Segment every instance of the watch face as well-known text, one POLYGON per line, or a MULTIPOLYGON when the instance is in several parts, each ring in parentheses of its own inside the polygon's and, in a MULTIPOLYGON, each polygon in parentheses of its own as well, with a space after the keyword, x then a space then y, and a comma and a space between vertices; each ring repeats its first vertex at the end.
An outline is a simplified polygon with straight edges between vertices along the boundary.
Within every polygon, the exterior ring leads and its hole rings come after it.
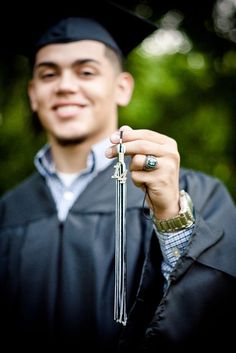
POLYGON ((188 193, 183 190, 181 190, 180 193, 180 213, 184 213, 189 210, 191 213, 192 211, 192 201, 188 193))

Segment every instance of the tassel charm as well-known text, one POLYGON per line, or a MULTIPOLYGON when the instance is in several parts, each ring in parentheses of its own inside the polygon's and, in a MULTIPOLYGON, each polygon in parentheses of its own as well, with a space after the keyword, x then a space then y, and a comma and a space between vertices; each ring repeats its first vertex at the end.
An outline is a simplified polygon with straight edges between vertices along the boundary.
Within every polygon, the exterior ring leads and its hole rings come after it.
POLYGON ((127 320, 126 305, 126 212, 127 190, 126 179, 127 181, 127 169, 124 160, 125 147, 122 142, 123 132, 124 131, 120 131, 120 139, 119 143, 117 147, 118 156, 118 160, 115 166, 114 165, 115 170, 114 174, 112 178, 116 179, 116 190, 115 229, 115 282, 114 305, 114 320, 119 323, 126 325, 127 320))

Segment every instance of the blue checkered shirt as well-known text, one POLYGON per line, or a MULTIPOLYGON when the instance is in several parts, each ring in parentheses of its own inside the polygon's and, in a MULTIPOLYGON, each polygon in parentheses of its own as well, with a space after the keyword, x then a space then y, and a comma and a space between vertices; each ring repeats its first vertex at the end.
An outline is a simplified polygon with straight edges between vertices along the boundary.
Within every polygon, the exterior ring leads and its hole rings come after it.
MULTIPOLYGON (((69 186, 64 184, 57 171, 51 156, 50 145, 46 145, 36 154, 34 162, 36 167, 39 172, 45 179, 50 189, 56 204, 59 220, 64 221, 71 207, 91 180, 101 171, 105 169, 112 161, 112 160, 105 158, 105 149, 110 146, 110 141, 106 139, 93 146, 87 160, 87 165, 86 169, 80 172, 75 178, 69 186)), ((182 231, 171 233, 161 233, 154 227, 155 231, 159 240, 160 245, 163 257, 162 268, 162 273, 167 281, 178 260, 185 251, 191 238, 193 230, 193 226, 182 231)))

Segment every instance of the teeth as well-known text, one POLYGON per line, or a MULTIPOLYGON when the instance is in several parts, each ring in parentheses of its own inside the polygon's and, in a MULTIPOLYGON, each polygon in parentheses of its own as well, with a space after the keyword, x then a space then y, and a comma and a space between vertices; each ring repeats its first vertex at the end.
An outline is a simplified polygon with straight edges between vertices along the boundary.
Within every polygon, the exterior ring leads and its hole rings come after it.
POLYGON ((69 105, 65 106, 62 106, 57 108, 58 113, 61 113, 64 114, 62 113, 69 114, 67 113, 71 114, 75 113, 79 111, 79 107, 74 105, 69 105))

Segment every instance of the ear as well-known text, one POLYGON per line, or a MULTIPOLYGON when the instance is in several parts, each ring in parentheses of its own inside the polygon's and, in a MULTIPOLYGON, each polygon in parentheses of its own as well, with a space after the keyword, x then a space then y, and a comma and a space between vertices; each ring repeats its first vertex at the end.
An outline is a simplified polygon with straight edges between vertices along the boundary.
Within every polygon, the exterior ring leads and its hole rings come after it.
POLYGON ((36 98, 34 85, 33 80, 31 80, 28 85, 28 94, 30 102, 31 108, 33 112, 36 112, 37 108, 37 102, 36 98))
POLYGON ((133 91, 134 87, 134 81, 133 77, 130 73, 126 72, 121 72, 123 73, 120 73, 117 79, 118 79, 117 88, 116 101, 117 105, 121 106, 125 106, 129 103, 132 96, 133 91))

